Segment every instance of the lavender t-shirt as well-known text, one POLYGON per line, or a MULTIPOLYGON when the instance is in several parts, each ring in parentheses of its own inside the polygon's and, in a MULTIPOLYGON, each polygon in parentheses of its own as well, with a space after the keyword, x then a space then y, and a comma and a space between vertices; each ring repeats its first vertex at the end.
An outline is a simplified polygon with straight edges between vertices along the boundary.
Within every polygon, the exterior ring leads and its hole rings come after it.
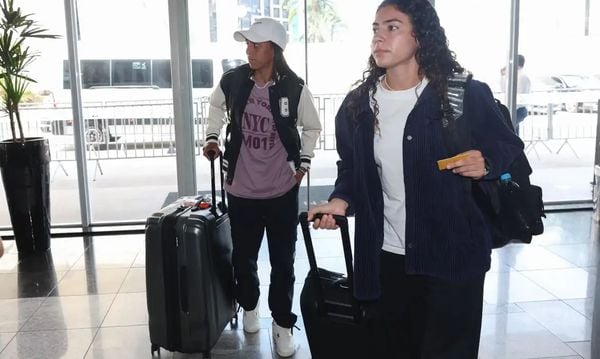
POLYGON ((231 185, 226 186, 226 190, 235 196, 244 198, 263 199, 278 197, 288 192, 296 183, 293 168, 287 160, 287 152, 282 144, 274 123, 269 103, 269 87, 261 88, 254 86, 245 108, 241 122, 243 139, 236 165, 234 178, 231 185))

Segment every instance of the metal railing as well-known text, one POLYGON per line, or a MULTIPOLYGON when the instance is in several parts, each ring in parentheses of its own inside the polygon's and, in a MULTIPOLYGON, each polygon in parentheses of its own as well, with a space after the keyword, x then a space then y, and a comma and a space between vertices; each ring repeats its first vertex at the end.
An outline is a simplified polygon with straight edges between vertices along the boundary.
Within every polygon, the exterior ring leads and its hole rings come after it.
MULTIPOLYGON (((85 142, 89 160, 98 160, 159 157, 171 156, 175 155, 175 133, 174 129, 172 101, 160 101, 88 103, 83 106, 85 142)), ((574 139, 594 138, 596 134, 598 103, 594 101, 577 102, 577 112, 567 112, 564 107, 549 102, 546 106, 530 106, 529 116, 521 123, 519 134, 526 144, 526 152, 536 152, 541 145, 547 151, 557 154, 568 148, 577 155, 570 143, 574 139), (548 146, 548 142, 557 140, 562 144, 554 151, 548 146)), ((68 105, 56 106, 24 106, 21 111, 26 136, 47 136, 51 146, 52 161, 75 161, 71 109, 68 105)), ((317 143, 317 149, 326 150, 335 150, 335 115, 344 98, 343 94, 314 95, 314 102, 319 114, 322 127, 321 136, 317 143)), ((208 98, 199 98, 194 101, 193 117, 199 154, 205 137, 206 123, 208 112, 208 98)), ((11 137, 8 117, 0 117, 0 138, 7 138, 11 137)))
POLYGON ((568 112, 564 106, 550 103, 541 111, 537 108, 530 108, 529 114, 520 125, 519 134, 526 145, 525 149, 526 153, 533 153, 539 158, 538 147, 549 153, 559 154, 568 148, 576 157, 580 157, 572 145, 571 141, 583 139, 592 139, 596 137, 598 105, 598 101, 581 102, 577 112, 568 112), (554 149, 549 146, 550 142, 558 143, 558 147, 554 149))

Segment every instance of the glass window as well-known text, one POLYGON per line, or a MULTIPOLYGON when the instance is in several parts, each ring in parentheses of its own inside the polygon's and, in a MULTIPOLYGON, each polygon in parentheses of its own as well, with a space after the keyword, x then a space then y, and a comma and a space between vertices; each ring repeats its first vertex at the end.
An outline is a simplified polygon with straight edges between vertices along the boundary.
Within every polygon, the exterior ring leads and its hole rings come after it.
MULTIPOLYGON (((72 126, 73 115, 70 107, 71 95, 69 78, 70 74, 66 42, 66 35, 64 7, 64 1, 56 0, 44 1, 14 1, 15 8, 20 7, 23 14, 32 14, 31 19, 36 21, 39 27, 49 29, 48 33, 59 35, 61 39, 27 39, 25 44, 30 47, 29 51, 37 53, 37 57, 28 67, 28 76, 37 82, 29 83, 27 97, 32 106, 21 106, 20 115, 25 137, 42 136, 48 139, 50 158, 50 212, 53 226, 69 223, 78 223, 82 220, 79 209, 78 176, 75 160, 72 126)), ((0 227, 11 227, 3 183, 0 179, 0 227)), ((7 116, 0 116, 0 139, 8 139, 11 135, 7 116)))
MULTIPOLYGON (((463 67, 472 72, 475 78, 488 84, 494 92, 498 93, 502 92, 501 68, 506 65, 508 54, 510 34, 510 3, 503 0, 492 0, 484 2, 473 0, 436 0, 435 5, 440 21, 446 32, 451 50, 455 52, 457 59, 463 67), (467 8, 477 14, 468 25, 462 15, 467 8), (473 32, 474 27, 477 31, 473 32)), ((497 98, 506 103, 504 95, 497 98)))
POLYGON ((112 60, 112 86, 151 86, 150 77, 150 60, 112 60))
POLYGON ((526 145, 526 152, 533 169, 532 182, 543 187, 545 202, 577 201, 591 201, 590 181, 593 174, 600 89, 593 82, 593 75, 599 74, 600 52, 600 34, 594 33, 593 26, 599 22, 598 1, 570 0, 566 8, 563 1, 547 0, 542 4, 537 1, 527 0, 520 2, 520 12, 519 53, 526 58, 521 73, 531 80, 531 92, 518 95, 517 102, 527 107, 528 114, 519 125, 519 134, 526 145), (586 20, 592 26, 588 30, 586 20))
POLYGON ((192 60, 192 70, 193 88, 213 88, 213 64, 212 60, 206 59, 198 59, 196 60, 192 60))
POLYGON ((82 84, 82 88, 85 89, 91 88, 99 86, 110 86, 110 60, 82 60, 81 62, 82 84))
POLYGON ((152 60, 152 85, 157 86, 161 88, 171 88, 172 86, 171 75, 171 71, 170 60, 152 60))
POLYGON ((279 18, 280 16, 280 9, 278 7, 274 7, 273 10, 273 15, 275 18, 279 18))
MULTIPOLYGON (((80 69, 82 76, 82 88, 87 89, 99 86, 110 86, 110 60, 81 60, 80 69)), ((64 59, 63 64, 63 89, 70 89, 70 74, 69 61, 64 59)))
MULTIPOLYGON (((367 66, 367 60, 370 55, 370 47, 372 32, 372 25, 377 7, 381 1, 375 0, 356 2, 349 7, 341 0, 335 1, 318 1, 316 6, 308 8, 306 36, 308 40, 308 84, 313 94, 336 94, 343 97, 351 88, 353 83, 362 78, 362 74, 367 66)), ((292 39, 302 45, 304 38, 304 5, 300 2, 289 8, 289 32, 292 39)), ((327 126, 327 147, 333 146, 333 120, 328 117, 334 115, 337 108, 327 109, 325 128, 327 126)))

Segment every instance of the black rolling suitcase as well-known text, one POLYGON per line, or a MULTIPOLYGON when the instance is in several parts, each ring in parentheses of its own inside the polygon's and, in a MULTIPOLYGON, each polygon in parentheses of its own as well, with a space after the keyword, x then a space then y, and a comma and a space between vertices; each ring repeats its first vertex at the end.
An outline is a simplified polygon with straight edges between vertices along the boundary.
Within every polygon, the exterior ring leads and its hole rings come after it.
POLYGON ((301 309, 307 337, 313 359, 346 358, 367 358, 372 357, 372 338, 369 326, 370 320, 364 305, 358 302, 353 295, 353 276, 352 253, 347 218, 342 216, 336 216, 336 221, 341 231, 346 266, 347 276, 317 267, 315 254, 306 213, 304 212, 299 215, 307 251, 310 269, 302 290, 300 300, 301 309))
MULTIPOLYGON (((233 271, 231 262, 232 246, 229 220, 224 200, 218 204, 215 188, 214 161, 211 161, 212 183, 212 198, 196 201, 192 207, 181 199, 155 213, 147 219, 145 235, 146 245, 146 281, 147 305, 149 316, 149 327, 152 355, 162 347, 168 350, 187 353, 202 352, 205 357, 210 357, 210 351, 229 322, 237 326, 237 318, 233 293, 233 271)), ((221 192, 224 199, 223 183, 221 180, 221 192)))

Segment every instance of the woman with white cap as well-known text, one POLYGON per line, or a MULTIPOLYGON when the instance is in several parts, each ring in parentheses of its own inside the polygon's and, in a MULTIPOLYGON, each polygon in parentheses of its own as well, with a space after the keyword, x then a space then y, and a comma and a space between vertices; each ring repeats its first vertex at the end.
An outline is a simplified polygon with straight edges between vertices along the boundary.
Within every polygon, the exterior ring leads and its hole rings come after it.
POLYGON ((255 333, 260 329, 258 302, 260 293, 257 269, 257 259, 265 229, 267 236, 271 268, 268 302, 273 319, 273 333, 277 353, 284 357, 293 355, 296 349, 292 331, 298 317, 291 311, 294 285, 294 262, 298 212, 298 189, 303 177, 309 169, 314 148, 320 133, 321 125, 309 91, 302 80, 288 66, 283 55, 287 40, 287 32, 280 23, 271 18, 257 19, 248 30, 234 32, 236 41, 245 42, 248 63, 225 73, 211 96, 204 156, 209 157, 221 155, 218 143, 223 125, 227 124, 223 161, 226 178, 225 188, 228 192, 229 212, 233 245, 233 264, 236 283, 235 296, 244 311, 243 324, 245 333, 255 333), (298 132, 299 127, 303 129, 300 137, 298 132))

